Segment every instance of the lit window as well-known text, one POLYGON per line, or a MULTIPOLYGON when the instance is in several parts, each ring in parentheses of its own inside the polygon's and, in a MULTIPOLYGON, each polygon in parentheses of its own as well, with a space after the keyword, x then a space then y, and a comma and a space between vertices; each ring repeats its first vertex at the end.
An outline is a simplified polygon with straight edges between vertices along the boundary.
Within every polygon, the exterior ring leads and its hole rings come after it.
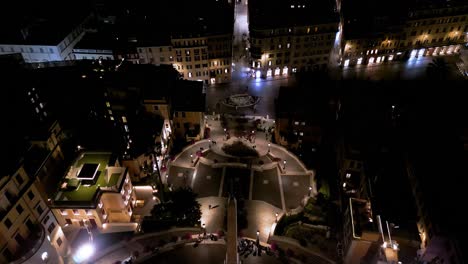
POLYGON ((128 132, 129 132, 128 126, 126 125, 124 125, 125 131, 128 132))
POLYGON ((301 135, 299 136, 303 136, 303 132, 298 133, 301 135))
POLYGON ((59 210, 61 211, 61 215, 68 215, 68 212, 67 211, 62 209, 63 210, 59 210))
POLYGON ((123 123, 127 123, 127 120, 125 116, 122 116, 122 119, 123 123))
POLYGON ((304 126, 305 124, 305 122, 302 122, 301 125, 304 126))
POLYGON ((348 180, 351 176, 351 174, 350 173, 346 173, 346 177, 348 180))
POLYGON ((295 125, 299 125, 299 122, 297 121, 294 122, 295 125))
POLYGON ((110 103, 108 102, 106 102, 106 106, 109 107, 110 107, 110 103))
POLYGON ((278 46, 278 49, 281 49, 282 47, 282 45, 280 43, 278 46))
POLYGON ((310 33, 310 28, 307 28, 307 33, 310 33))
POLYGON ((88 215, 92 215, 92 211, 88 209, 86 211, 87 216, 88 215))
POLYGON ((295 6, 293 5, 291 5, 291 8, 295 8, 295 6))
POLYGON ((228 73, 228 69, 225 69, 225 73, 228 73))
POLYGON ((110 116, 110 120, 112 120, 113 122, 114 118, 113 116, 112 116, 110 116))
POLYGON ((287 43, 287 47, 289 50, 290 47, 290 43, 287 43))
POLYGON ((112 110, 108 110, 109 115, 112 115, 113 114, 112 110))
POLYGON ((39 114, 39 108, 36 107, 35 109, 37 114, 38 112, 39 114))
POLYGON ((34 98, 31 98, 31 102, 34 103, 35 102, 34 98))
POLYGON ((43 104, 41 103, 39 104, 41 108, 44 108, 43 104))
POLYGON ((73 214, 75 215, 79 215, 79 211, 77 209, 73 209, 73 214))
POLYGON ((98 205, 99 208, 102 208, 103 207, 103 203, 101 201, 98 205))
POLYGON ((359 59, 358 57, 357 63, 358 65, 362 64, 362 62, 363 58, 361 56, 359 59))
POLYGON ((188 74, 189 79, 190 78, 192 78, 192 73, 190 71, 188 74))
POLYGON ((268 66, 271 66, 272 62, 270 61, 268 61, 268 66))

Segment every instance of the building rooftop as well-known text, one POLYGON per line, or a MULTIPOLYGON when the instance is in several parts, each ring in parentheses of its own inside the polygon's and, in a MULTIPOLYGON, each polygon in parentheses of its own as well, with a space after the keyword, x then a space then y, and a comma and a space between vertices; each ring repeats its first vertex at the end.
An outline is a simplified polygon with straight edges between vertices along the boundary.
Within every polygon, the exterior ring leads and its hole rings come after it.
POLYGON ((173 108, 174 111, 195 112, 205 112, 205 105, 206 95, 204 92, 203 82, 197 81, 182 80, 178 80, 172 96, 173 108))
POLYGON ((336 11, 335 1, 331 0, 314 1, 313 3, 303 0, 293 1, 271 0, 249 0, 249 27, 255 29, 266 29, 296 26, 301 26, 321 24, 332 23, 338 23, 339 19, 338 13, 336 11))
POLYGON ((119 191, 125 176, 126 169, 122 167, 113 167, 111 163, 113 157, 111 153, 103 152, 83 152, 69 169, 60 184, 59 189, 52 204, 57 207, 69 205, 95 205, 94 202, 99 191, 119 191))
POLYGON ((80 24, 90 15, 91 8, 86 5, 80 5, 80 7, 74 7, 72 12, 64 10, 57 12, 54 8, 54 12, 39 12, 45 8, 43 7, 38 9, 32 15, 22 14, 16 17, 12 17, 0 26, 0 44, 47 45, 57 45, 80 24))
POLYGON ((306 87, 280 87, 279 93, 276 99, 276 118, 301 119, 299 121, 303 119, 319 123, 327 117, 328 109, 327 101, 328 95, 324 94, 315 93, 314 96, 309 96, 310 90, 306 87))
POLYGON ((84 37, 75 45, 74 50, 84 49, 105 50, 112 50, 115 45, 112 40, 111 36, 105 35, 106 34, 94 33, 85 33, 84 37))

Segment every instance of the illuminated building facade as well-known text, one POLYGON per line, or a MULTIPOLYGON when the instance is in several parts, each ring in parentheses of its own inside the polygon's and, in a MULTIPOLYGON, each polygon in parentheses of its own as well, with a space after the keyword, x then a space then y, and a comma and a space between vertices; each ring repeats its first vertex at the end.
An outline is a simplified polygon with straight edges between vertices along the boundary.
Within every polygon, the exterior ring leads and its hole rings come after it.
POLYGON ((60 186, 51 201, 50 206, 60 225, 64 227, 71 225, 78 227, 90 229, 96 228, 101 232, 119 232, 132 231, 136 230, 137 224, 134 220, 133 211, 133 207, 136 200, 133 188, 127 168, 119 166, 119 162, 115 159, 111 153, 103 152, 81 152, 79 156, 74 162, 60 182, 60 186))
POLYGON ((185 36, 171 37, 171 46, 161 46, 139 47, 138 52, 142 63, 147 63, 159 65, 164 64, 172 65, 181 75, 185 80, 200 80, 207 84, 221 83, 231 81, 232 39, 230 34, 222 34, 220 35, 212 35, 204 37, 195 37, 185 36))
POLYGON ((279 1, 249 1, 249 18, 251 66, 252 72, 256 77, 266 77, 284 75, 300 71, 309 71, 323 69, 328 66, 330 54, 335 42, 335 38, 338 31, 339 19, 334 7, 334 1, 324 1, 320 4, 311 5, 308 1, 300 1, 291 4, 279 1))
POLYGON ((468 5, 454 3, 450 5, 426 5, 420 4, 414 7, 402 8, 399 10, 410 10, 406 12, 391 12, 392 15, 379 13, 371 18, 363 18, 370 14, 363 15, 354 13, 354 5, 348 8, 344 5, 344 39, 342 45, 343 50, 342 63, 344 67, 363 64, 376 64, 406 58, 418 58, 424 56, 437 56, 458 54, 464 43, 468 43, 468 5), (353 12, 346 12, 353 8, 353 12))

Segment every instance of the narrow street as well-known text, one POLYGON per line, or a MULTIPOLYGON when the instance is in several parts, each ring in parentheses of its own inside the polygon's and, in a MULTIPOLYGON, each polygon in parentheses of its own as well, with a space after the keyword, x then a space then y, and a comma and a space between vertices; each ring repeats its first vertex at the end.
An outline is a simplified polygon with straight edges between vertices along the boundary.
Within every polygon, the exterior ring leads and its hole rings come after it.
POLYGON ((233 68, 232 78, 233 82, 238 82, 247 79, 247 74, 249 66, 248 64, 249 58, 248 46, 249 36, 248 13, 248 6, 246 0, 243 0, 239 2, 236 0, 235 9, 235 18, 233 38, 233 47, 232 56, 233 68))

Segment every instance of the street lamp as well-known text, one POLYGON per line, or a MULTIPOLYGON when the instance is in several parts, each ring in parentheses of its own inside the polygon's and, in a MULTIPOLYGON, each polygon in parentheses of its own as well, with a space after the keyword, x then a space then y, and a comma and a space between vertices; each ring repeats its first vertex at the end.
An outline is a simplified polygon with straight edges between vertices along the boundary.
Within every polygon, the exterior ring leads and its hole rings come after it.
POLYGON ((211 148, 211 145, 212 141, 213 140, 209 139, 209 148, 211 148))
POLYGON ((275 213, 275 222, 279 221, 278 220, 278 213, 275 213))
POLYGON ((190 154, 191 162, 191 163, 195 162, 193 160, 193 154, 190 154))
POLYGON ((204 238, 206 235, 206 224, 204 223, 203 222, 202 226, 204 234, 204 238))
POLYGON ((285 171, 286 167, 286 160, 284 160, 283 163, 283 168, 285 171))
POLYGON ((308 196, 311 196, 312 187, 310 185, 308 188, 309 191, 308 196))
POLYGON ((87 261, 94 253, 95 249, 92 243, 90 242, 81 246, 78 250, 73 257, 74 261, 78 263, 81 263, 87 261))
POLYGON ((260 234, 259 230, 257 230, 256 235, 256 244, 258 248, 259 242, 259 234, 260 234))
POLYGON ((268 143, 268 154, 270 151, 271 144, 269 143, 268 143))

